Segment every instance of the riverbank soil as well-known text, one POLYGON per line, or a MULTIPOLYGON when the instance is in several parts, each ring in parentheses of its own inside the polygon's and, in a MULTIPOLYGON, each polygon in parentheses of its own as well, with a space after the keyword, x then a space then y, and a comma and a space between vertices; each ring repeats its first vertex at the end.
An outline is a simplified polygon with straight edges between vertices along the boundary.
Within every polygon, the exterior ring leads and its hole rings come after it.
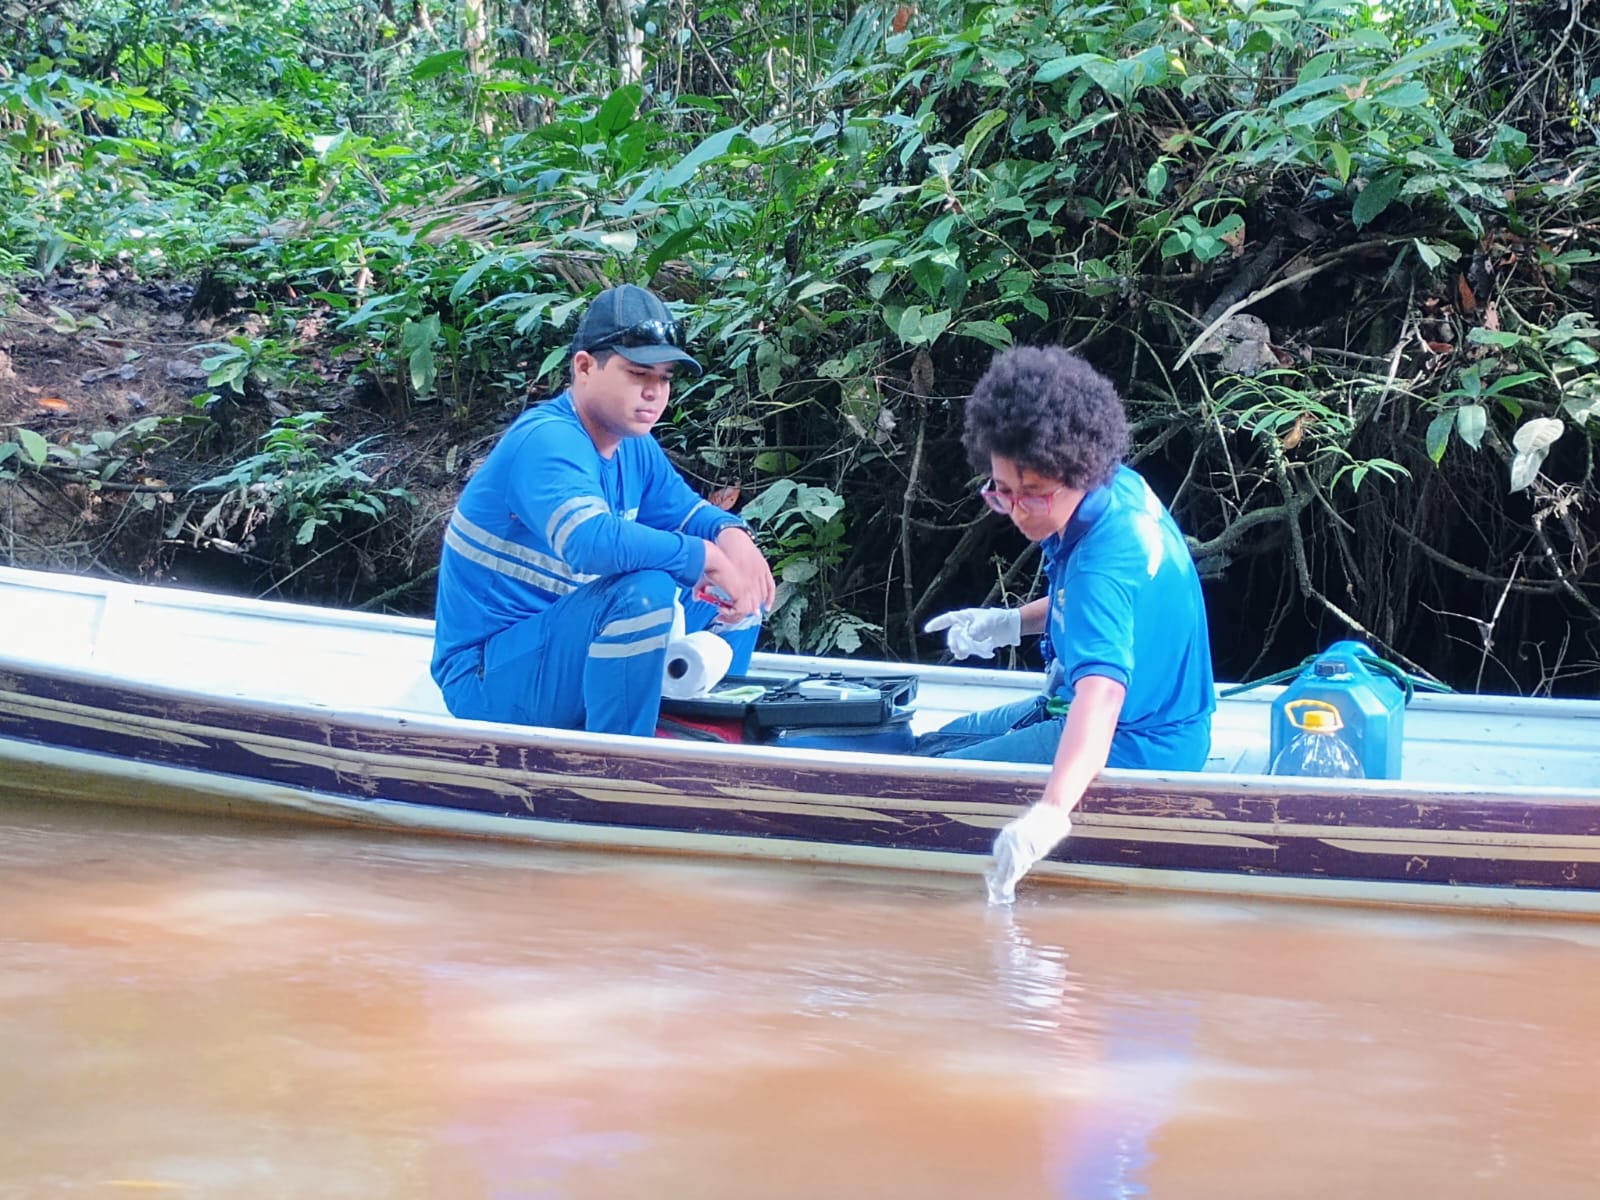
POLYGON ((292 370, 246 378, 238 388, 218 378, 216 359, 270 341, 271 313, 202 281, 149 280, 92 265, 26 284, 0 299, 0 443, 18 443, 0 467, 0 550, 16 565, 114 575, 118 577, 417 612, 431 610, 430 578, 443 526, 467 467, 498 430, 476 438, 451 433, 432 411, 399 412, 372 402, 353 366, 357 358, 316 315, 297 322, 292 370))

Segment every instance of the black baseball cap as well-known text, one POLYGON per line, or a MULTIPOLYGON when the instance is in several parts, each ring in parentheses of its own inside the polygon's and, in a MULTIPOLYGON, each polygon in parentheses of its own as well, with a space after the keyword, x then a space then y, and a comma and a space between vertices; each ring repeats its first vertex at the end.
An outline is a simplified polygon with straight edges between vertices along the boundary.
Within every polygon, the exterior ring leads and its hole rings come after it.
POLYGON ((610 350, 641 366, 681 361, 697 376, 704 374, 701 364, 683 349, 684 336, 682 327, 658 297, 645 289, 629 283, 604 290, 591 303, 580 320, 572 344, 572 352, 610 350))

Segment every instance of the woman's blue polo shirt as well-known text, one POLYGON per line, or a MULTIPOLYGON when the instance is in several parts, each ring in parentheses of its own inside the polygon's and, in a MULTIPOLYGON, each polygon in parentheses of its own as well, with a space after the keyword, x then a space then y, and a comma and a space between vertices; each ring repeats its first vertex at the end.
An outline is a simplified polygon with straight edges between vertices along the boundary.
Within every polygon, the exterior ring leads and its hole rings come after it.
POLYGON ((1050 589, 1048 637, 1061 671, 1057 695, 1069 702, 1079 679, 1095 674, 1121 683, 1127 690, 1109 758, 1109 766, 1169 770, 1199 770, 1204 766, 1210 745, 1210 716, 1216 704, 1204 600, 1194 563, 1175 521, 1138 473, 1123 465, 1107 486, 1088 492, 1065 528, 1042 543, 1050 589))

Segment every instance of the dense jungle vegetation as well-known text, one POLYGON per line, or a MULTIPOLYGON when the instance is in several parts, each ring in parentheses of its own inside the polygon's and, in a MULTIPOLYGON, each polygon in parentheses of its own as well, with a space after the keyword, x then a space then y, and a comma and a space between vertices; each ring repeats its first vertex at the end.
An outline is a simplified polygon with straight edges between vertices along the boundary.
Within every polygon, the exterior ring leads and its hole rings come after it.
POLYGON ((768 644, 914 658, 939 649, 916 630, 941 608, 1027 597, 1038 556, 979 502, 958 442, 963 398, 996 349, 1018 343, 1072 345, 1119 383, 1136 425, 1135 463, 1173 508, 1206 578, 1221 676, 1252 677, 1353 632, 1394 659, 1468 689, 1593 695, 1600 669, 1598 289, 1600 285, 1600 15, 1579 0, 1134 0, 1036 5, 524 0, 0 0, 0 560, 428 613, 440 530, 462 483, 512 415, 559 386, 575 314, 601 285, 644 282, 680 305, 708 374, 679 391, 658 435, 689 477, 757 525, 784 581, 768 644))

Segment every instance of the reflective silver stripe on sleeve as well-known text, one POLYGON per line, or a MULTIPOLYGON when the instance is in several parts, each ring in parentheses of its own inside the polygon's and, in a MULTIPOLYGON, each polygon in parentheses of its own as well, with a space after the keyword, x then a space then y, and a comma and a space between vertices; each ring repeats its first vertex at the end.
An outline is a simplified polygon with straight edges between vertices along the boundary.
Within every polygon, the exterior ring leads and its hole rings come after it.
POLYGON ((670 632, 628 643, 592 643, 587 656, 597 658, 619 658, 630 657, 666 649, 670 639, 670 632))
POLYGON ((604 509, 610 508, 602 497, 591 494, 572 498, 558 505, 549 518, 545 533, 547 543, 554 544, 556 536, 556 531, 566 517, 575 510, 581 507, 597 505, 604 509))
POLYGON ((670 625, 674 617, 674 608, 666 607, 648 612, 638 616, 613 620, 601 629, 598 636, 603 637, 616 637, 656 627, 663 624, 670 625))
POLYGON ((575 571, 563 561, 490 533, 464 517, 458 509, 452 516, 450 528, 486 548, 502 555, 519 560, 535 568, 580 585, 593 581, 600 576, 575 571))
POLYGON ((597 516, 609 514, 609 508, 602 504, 597 503, 579 508, 572 512, 557 531, 551 542, 551 548, 557 556, 564 556, 564 548, 567 541, 580 525, 597 516))
POLYGON ((507 560, 483 549, 466 540, 453 525, 447 528, 444 541, 447 546, 470 561, 492 571, 533 585, 555 596, 565 595, 575 591, 579 585, 527 566, 507 560))
POLYGON ((699 510, 710 506, 706 500, 700 499, 687 513, 677 528, 677 532, 683 532, 686 528, 689 522, 699 510))

